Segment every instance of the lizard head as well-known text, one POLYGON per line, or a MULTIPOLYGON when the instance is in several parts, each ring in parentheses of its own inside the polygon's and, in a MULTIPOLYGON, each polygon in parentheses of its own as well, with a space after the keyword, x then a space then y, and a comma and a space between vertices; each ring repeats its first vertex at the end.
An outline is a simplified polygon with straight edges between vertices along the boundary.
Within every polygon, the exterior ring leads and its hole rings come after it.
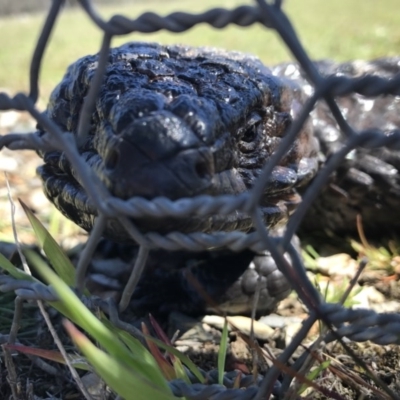
MULTIPOLYGON (((123 199, 139 196, 148 199, 163 196, 173 200, 201 195, 240 194, 252 187, 263 166, 276 149, 301 106, 301 92, 292 84, 274 76, 257 58, 239 53, 213 49, 138 43, 129 43, 111 51, 86 141, 79 149, 80 153, 112 194, 123 199)), ((266 184, 261 206, 268 226, 284 222, 299 200, 295 188, 307 181, 315 172, 317 147, 307 123, 285 155, 274 169, 266 184)), ((96 213, 80 184, 78 175, 62 152, 43 153, 45 163, 39 170, 47 195, 64 214, 89 231, 96 213)), ((82 58, 70 66, 64 78, 52 94, 46 114, 65 131, 76 133, 81 109, 96 70, 98 59, 96 55, 82 58)), ((167 231, 178 229, 182 231, 249 230, 252 226, 251 217, 239 212, 234 215, 216 215, 208 218, 162 219, 148 219, 135 221, 144 230, 167 231)), ((108 229, 110 237, 123 238, 124 234, 115 224, 108 229)))

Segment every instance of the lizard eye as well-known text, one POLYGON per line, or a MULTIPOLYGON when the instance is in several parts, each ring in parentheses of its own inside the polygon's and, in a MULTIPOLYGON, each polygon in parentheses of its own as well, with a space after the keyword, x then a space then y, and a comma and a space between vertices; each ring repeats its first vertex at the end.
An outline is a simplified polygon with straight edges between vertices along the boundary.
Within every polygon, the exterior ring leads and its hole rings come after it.
POLYGON ((249 143, 253 142, 257 137, 258 130, 260 123, 262 120, 261 116, 257 113, 253 113, 247 121, 244 129, 240 139, 242 142, 249 143))
POLYGON ((253 125, 245 131, 241 139, 243 142, 250 143, 256 138, 257 134, 257 132, 258 124, 254 125, 253 125))

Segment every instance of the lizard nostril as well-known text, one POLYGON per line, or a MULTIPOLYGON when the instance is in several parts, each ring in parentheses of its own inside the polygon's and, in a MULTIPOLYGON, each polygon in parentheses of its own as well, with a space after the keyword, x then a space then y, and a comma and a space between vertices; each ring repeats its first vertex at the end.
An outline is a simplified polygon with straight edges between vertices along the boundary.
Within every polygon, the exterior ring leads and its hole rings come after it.
POLYGON ((110 149, 107 154, 104 161, 105 165, 106 168, 111 170, 116 168, 115 167, 117 166, 119 159, 120 156, 118 151, 114 149, 110 149))
POLYGON ((197 173, 198 177, 202 179, 211 177, 211 167, 207 161, 205 160, 200 160, 196 162, 195 167, 196 175, 197 173))

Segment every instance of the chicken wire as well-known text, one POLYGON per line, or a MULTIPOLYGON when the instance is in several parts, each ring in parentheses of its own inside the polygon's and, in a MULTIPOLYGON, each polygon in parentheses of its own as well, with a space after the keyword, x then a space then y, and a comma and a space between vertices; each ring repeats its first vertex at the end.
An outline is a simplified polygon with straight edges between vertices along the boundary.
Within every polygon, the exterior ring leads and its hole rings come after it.
MULTIPOLYGON (((154 13, 146 13, 134 20, 118 14, 106 21, 100 17, 89 0, 77 1, 90 20, 104 32, 97 69, 81 112, 76 140, 84 142, 105 69, 112 37, 133 32, 149 33, 161 30, 183 32, 200 23, 206 23, 220 30, 230 24, 247 26, 258 23, 277 32, 300 65, 315 90, 290 128, 278 149, 267 162, 254 187, 249 191, 237 196, 201 196, 173 201, 166 198, 147 199, 134 197, 128 200, 122 200, 111 195, 79 155, 72 135, 66 135, 35 106, 39 94, 38 77, 44 51, 64 0, 53 0, 35 49, 30 67, 30 85, 29 94, 18 93, 13 97, 0 92, 0 110, 28 111, 50 135, 40 136, 36 131, 29 134, 11 133, 0 137, 0 148, 45 150, 62 149, 75 169, 90 199, 98 210, 98 217, 77 266, 76 290, 81 293, 87 267, 108 218, 116 218, 141 247, 130 282, 124 291, 118 310, 123 310, 129 302, 130 296, 144 266, 149 249, 201 251, 211 247, 224 247, 237 251, 249 248, 257 251, 269 249, 282 273, 289 279, 301 300, 309 310, 310 316, 278 361, 284 365, 299 346, 316 320, 321 319, 330 329, 324 338, 325 343, 345 337, 355 341, 370 340, 379 344, 399 343, 400 314, 379 314, 369 310, 344 309, 341 304, 326 304, 307 277, 302 260, 290 242, 307 210, 318 194, 330 175, 350 151, 360 146, 371 147, 389 146, 400 149, 400 130, 395 130, 388 136, 376 130, 356 131, 348 124, 333 97, 354 93, 367 96, 400 95, 400 75, 390 79, 367 75, 360 78, 334 77, 322 77, 305 51, 281 6, 282 1, 269 2, 257 0, 255 6, 243 6, 230 10, 218 8, 199 14, 178 12, 162 17, 154 13), (347 137, 346 145, 329 159, 324 169, 319 172, 303 196, 303 201, 291 218, 283 237, 270 237, 261 217, 258 205, 268 178, 299 132, 319 99, 324 99, 342 131, 347 137), (247 234, 242 232, 190 233, 173 232, 163 235, 154 232, 141 233, 128 217, 183 217, 191 215, 206 216, 213 214, 227 214, 238 210, 252 215, 257 231, 247 234), (291 265, 283 255, 286 251, 292 256, 291 265)), ((273 393, 279 398, 288 387, 294 375, 286 374, 281 384, 276 378, 281 372, 275 364, 264 377, 244 390, 233 389, 227 377, 224 386, 174 381, 169 385, 175 395, 193 399, 262 399, 273 393)), ((8 276, 0 276, 0 291, 15 291, 18 296, 27 299, 55 300, 56 296, 51 288, 41 284, 17 281, 8 276)), ((100 306, 108 311, 116 324, 120 323, 117 310, 103 301, 100 306)), ((301 365, 294 364, 293 369, 300 369, 301 365)), ((388 395, 396 397, 386 388, 388 395)))

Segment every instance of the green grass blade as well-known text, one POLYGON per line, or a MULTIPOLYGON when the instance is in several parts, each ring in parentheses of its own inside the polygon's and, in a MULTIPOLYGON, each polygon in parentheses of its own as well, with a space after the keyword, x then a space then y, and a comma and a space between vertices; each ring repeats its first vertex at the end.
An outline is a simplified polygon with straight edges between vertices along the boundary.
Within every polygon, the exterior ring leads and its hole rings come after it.
POLYGON ((177 379, 181 379, 182 380, 188 384, 191 384, 191 382, 184 367, 182 362, 181 361, 178 357, 174 357, 173 361, 172 362, 173 366, 177 379))
POLYGON ((165 389, 156 385, 149 378, 139 370, 131 370, 127 365, 94 346, 86 336, 73 326, 70 322, 66 321, 65 326, 72 339, 97 372, 112 389, 126 400, 147 400, 151 399, 164 400, 168 400, 177 399, 171 393, 169 389, 165 389))
POLYGON ((64 282, 71 286, 74 285, 75 269, 71 262, 57 243, 52 237, 43 225, 25 204, 20 199, 20 202, 29 220, 38 240, 39 244, 45 253, 54 269, 64 282))
POLYGON ((168 392, 169 388, 160 370, 136 355, 128 351, 127 348, 110 329, 88 310, 72 290, 68 287, 64 281, 57 276, 53 270, 43 263, 39 263, 36 266, 38 272, 42 277, 46 281, 52 285, 60 299, 62 305, 66 311, 65 315, 69 317, 89 334, 116 360, 123 360, 124 364, 133 371, 139 371, 152 382, 153 386, 157 387, 164 391, 168 392))
MULTIPOLYGON (((37 271, 41 269, 46 270, 46 268, 54 273, 52 269, 48 265, 36 252, 28 249, 25 250, 25 255, 28 261, 33 268, 37 271)), ((78 323, 73 314, 69 312, 69 310, 60 300, 55 302, 46 302, 50 305, 63 315, 76 323, 78 323)))
POLYGON ((221 386, 223 383, 223 379, 225 368, 226 355, 228 343, 228 323, 226 318, 225 318, 221 339, 220 346, 218 354, 218 382, 221 386))
MULTIPOLYGON (((321 372, 325 370, 330 366, 331 362, 332 361, 329 360, 322 362, 320 365, 308 374, 306 378, 310 381, 313 382, 318 376, 321 372)), ((305 391, 309 386, 309 385, 305 383, 306 384, 302 384, 298 392, 299 395, 305 391)))
POLYGON ((172 346, 168 345, 161 341, 157 339, 150 336, 144 335, 146 339, 151 341, 155 343, 159 347, 168 352, 172 354, 180 360, 196 377, 199 381, 199 382, 204 383, 205 379, 196 365, 191 361, 189 357, 188 357, 172 346))
POLYGON ((131 351, 138 358, 155 367, 157 364, 150 352, 145 348, 141 342, 126 331, 116 327, 103 315, 101 320, 104 325, 117 337, 119 337, 122 341, 131 351))
POLYGON ((16 267, 2 254, 0 252, 0 268, 1 268, 6 271, 12 276, 17 279, 22 280, 34 281, 39 282, 35 278, 16 267))
MULTIPOLYGON (((148 335, 143 335, 145 339, 150 341, 154 343, 159 347, 164 350, 176 357, 195 375, 199 382, 204 383, 205 379, 196 365, 184 354, 172 346, 167 344, 160 340, 148 335)), ((127 332, 113 326, 110 321, 104 319, 104 322, 109 328, 111 330, 123 340, 123 341, 133 352, 137 351, 135 346, 140 345, 139 341, 127 332)), ((145 360, 147 357, 151 357, 156 366, 156 363, 150 354, 143 346, 138 354, 138 357, 144 357, 145 360)))

